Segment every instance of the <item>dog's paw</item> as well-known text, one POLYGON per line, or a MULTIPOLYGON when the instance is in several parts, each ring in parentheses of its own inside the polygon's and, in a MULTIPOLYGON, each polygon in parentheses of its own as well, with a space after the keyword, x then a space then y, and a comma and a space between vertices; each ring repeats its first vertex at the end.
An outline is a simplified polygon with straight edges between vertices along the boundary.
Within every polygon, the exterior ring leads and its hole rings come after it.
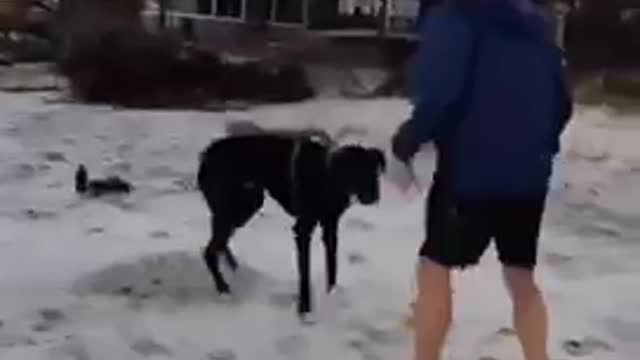
POLYGON ((230 305, 235 303, 236 301, 235 297, 230 293, 223 293, 218 295, 217 300, 222 304, 230 305))
POLYGON ((316 324, 317 323, 317 319, 313 313, 301 313, 303 314, 299 314, 299 319, 302 325, 307 326, 311 326, 316 324))

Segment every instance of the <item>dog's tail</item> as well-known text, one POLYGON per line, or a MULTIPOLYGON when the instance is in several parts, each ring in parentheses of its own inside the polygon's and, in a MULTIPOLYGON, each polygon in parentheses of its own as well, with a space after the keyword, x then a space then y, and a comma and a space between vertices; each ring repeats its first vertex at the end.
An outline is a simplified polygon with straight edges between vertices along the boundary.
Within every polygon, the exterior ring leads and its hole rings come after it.
POLYGON ((76 171, 75 178, 75 191, 80 194, 85 193, 88 189, 88 181, 89 183, 88 173, 84 165, 80 164, 76 171))
POLYGON ((253 122, 249 120, 238 120, 234 121, 227 122, 226 129, 226 133, 230 136, 240 136, 261 134, 265 132, 264 129, 253 122))
POLYGON ((238 120, 234 121, 229 121, 226 126, 226 133, 230 136, 241 136, 267 134, 282 135, 297 138, 302 138, 317 139, 323 144, 331 147, 337 144, 328 132, 322 129, 317 128, 291 129, 266 129, 249 120, 238 120))

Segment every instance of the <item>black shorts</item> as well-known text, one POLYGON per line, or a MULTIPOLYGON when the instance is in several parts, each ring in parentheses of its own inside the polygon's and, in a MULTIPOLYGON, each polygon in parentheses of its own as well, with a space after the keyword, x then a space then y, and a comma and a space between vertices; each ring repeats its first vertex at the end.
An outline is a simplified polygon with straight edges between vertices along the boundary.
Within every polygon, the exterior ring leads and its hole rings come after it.
POLYGON ((539 233, 545 204, 546 195, 530 199, 494 201, 479 201, 455 202, 451 200, 438 184, 434 183, 427 199, 426 230, 426 239, 420 250, 420 255, 447 267, 463 268, 476 264, 494 239, 500 260, 506 266, 533 269, 536 264, 539 233))

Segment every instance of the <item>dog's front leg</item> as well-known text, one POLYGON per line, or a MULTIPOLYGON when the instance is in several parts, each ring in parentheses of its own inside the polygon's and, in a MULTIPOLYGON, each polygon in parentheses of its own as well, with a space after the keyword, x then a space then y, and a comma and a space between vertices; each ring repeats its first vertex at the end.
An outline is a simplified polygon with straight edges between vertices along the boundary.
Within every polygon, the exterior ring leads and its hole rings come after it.
POLYGON ((312 233, 317 223, 317 219, 301 217, 297 220, 294 226, 295 239, 297 250, 297 261, 299 276, 299 288, 298 313, 302 316, 311 312, 311 299, 310 276, 310 246, 312 233))
POLYGON ((337 273, 338 267, 337 260, 338 234, 338 219, 334 217, 323 221, 322 224, 323 232, 322 237, 325 249, 326 273, 326 289, 327 293, 331 292, 335 286, 337 281, 337 273))

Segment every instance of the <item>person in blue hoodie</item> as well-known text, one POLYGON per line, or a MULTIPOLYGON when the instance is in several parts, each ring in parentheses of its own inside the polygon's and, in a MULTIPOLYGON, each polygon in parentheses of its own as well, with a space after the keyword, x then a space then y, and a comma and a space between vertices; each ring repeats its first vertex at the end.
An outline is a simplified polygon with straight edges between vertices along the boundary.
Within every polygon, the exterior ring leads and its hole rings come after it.
POLYGON ((554 43, 544 17, 530 0, 447 0, 429 10, 424 16, 420 31, 421 41, 416 55, 413 79, 413 110, 411 118, 399 127, 392 139, 393 155, 408 165, 422 144, 433 141, 437 154, 437 165, 427 202, 426 239, 421 247, 418 271, 418 289, 413 320, 416 332, 415 360, 436 360, 440 357, 452 316, 451 270, 476 264, 491 242, 495 243, 513 306, 514 325, 527 360, 547 360, 547 309, 534 276, 540 227, 550 179, 553 159, 560 147, 560 137, 572 113, 572 100, 563 65, 562 53, 554 43))

